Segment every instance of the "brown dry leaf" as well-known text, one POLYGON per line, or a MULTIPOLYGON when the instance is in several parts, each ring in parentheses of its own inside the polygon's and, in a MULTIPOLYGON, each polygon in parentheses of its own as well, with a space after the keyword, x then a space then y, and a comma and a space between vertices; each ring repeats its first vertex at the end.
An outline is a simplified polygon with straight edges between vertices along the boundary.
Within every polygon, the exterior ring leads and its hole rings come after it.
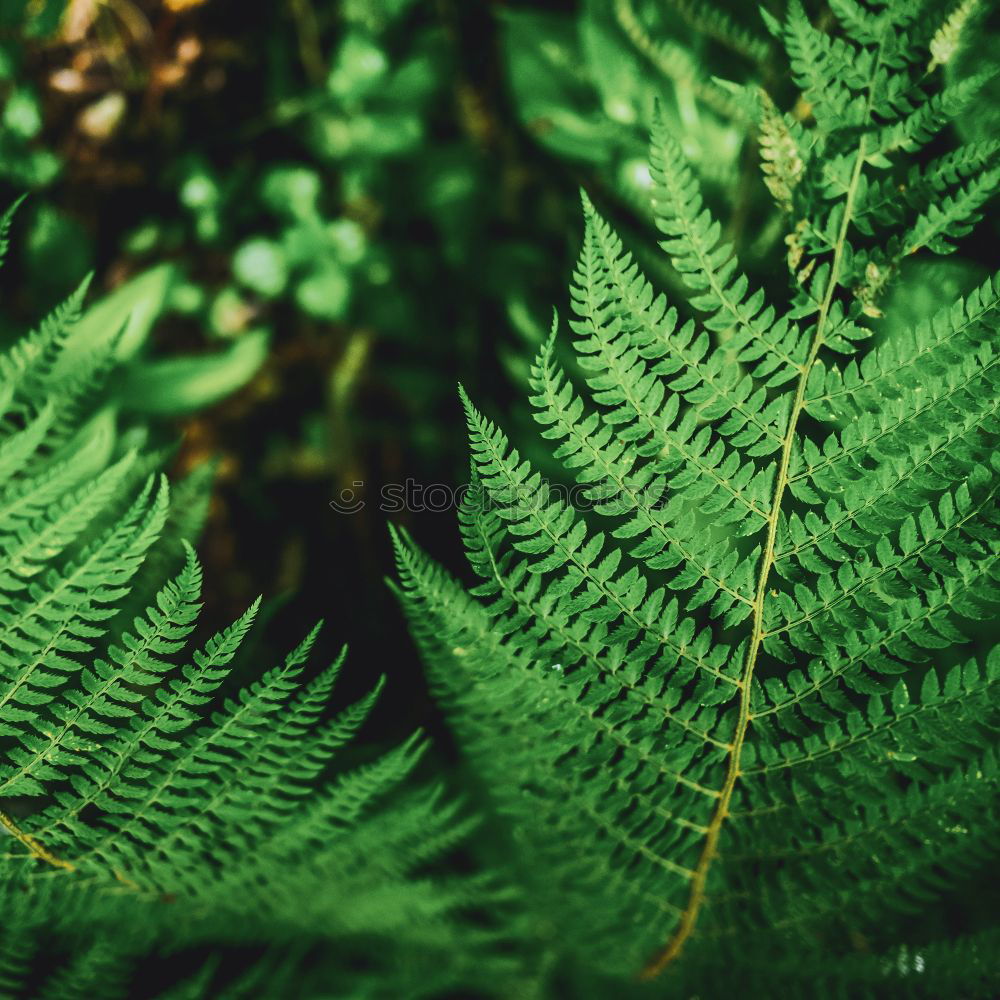
POLYGON ((187 66, 176 62, 170 62, 157 65, 153 72, 153 78, 154 84, 163 89, 169 89, 178 86, 183 83, 187 76, 187 66))
POLYGON ((76 69, 64 68, 51 72, 49 79, 49 85, 52 89, 63 93, 72 94, 83 92, 87 86, 85 76, 76 69))
POLYGON ((84 41, 102 15, 106 23, 114 25, 113 34, 117 35, 119 43, 123 45, 131 43, 145 44, 152 39, 152 30, 148 20, 142 10, 131 0, 69 0, 61 25, 61 37, 66 43, 77 44, 84 41))
POLYGON ((181 39, 178 43, 176 49, 176 60, 182 64, 188 65, 194 62, 201 56, 203 49, 201 41, 192 34, 181 39))
POLYGON ((83 40, 86 36, 97 17, 99 5, 95 0, 69 0, 62 20, 61 33, 63 40, 69 43, 77 43, 83 40))
POLYGON ((112 92, 85 107, 77 117, 77 129, 89 138, 99 142, 106 141, 112 137, 121 125, 126 111, 126 99, 121 92, 112 92))

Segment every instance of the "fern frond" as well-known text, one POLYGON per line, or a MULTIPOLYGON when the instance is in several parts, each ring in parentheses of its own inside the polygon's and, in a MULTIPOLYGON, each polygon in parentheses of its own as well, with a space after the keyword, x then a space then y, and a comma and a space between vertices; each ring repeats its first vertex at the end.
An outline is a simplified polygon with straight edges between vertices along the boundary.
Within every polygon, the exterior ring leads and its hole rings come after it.
POLYGON ((956 248, 955 241, 967 235, 982 218, 981 210, 988 200, 994 196, 1000 177, 1000 168, 995 168, 983 172, 963 185, 957 192, 929 205, 919 216, 900 241, 900 248, 894 256, 911 255, 926 247, 934 253, 945 254, 953 252, 956 248))
POLYGON ((58 398, 56 394, 48 392, 47 380, 51 377, 54 365, 71 334, 73 325, 81 317, 84 300, 94 275, 88 275, 68 298, 47 316, 37 328, 19 340, 0 357, 0 384, 4 385, 1 398, 0 415, 6 415, 11 401, 18 395, 22 400, 22 407, 27 408, 37 400, 50 396, 58 398))
MULTIPOLYGON (((687 49, 667 39, 654 40, 644 26, 632 0, 614 0, 614 15, 621 29, 638 52, 656 69, 668 79, 691 89, 706 106, 725 118, 738 119, 742 116, 740 106, 724 88, 705 76, 700 66, 687 49)), ((737 46, 742 41, 734 34, 737 46)), ((748 35, 745 40, 752 44, 748 35)))
POLYGON ((805 169, 805 164, 791 124, 779 112, 767 92, 761 89, 759 95, 761 105, 759 145, 765 183, 779 207, 786 213, 793 210, 793 192, 800 182, 805 169))
POLYGON ((0 220, 0 266, 2 266, 9 248, 10 238, 10 231, 17 211, 28 195, 22 194, 5 210, 0 220))
POLYGON ((670 0, 669 4, 692 29, 721 43, 735 52, 754 62, 765 63, 771 52, 766 40, 737 22, 724 9, 708 8, 692 3, 688 0, 670 0))
POLYGON ((928 74, 939 67, 947 65, 958 51, 963 35, 979 6, 979 0, 963 0, 953 11, 933 36, 929 48, 931 59, 927 68, 928 74))
MULTIPOLYGON (((628 335, 642 358, 658 362, 647 371, 665 377, 677 375, 669 385, 706 420, 716 421, 719 434, 732 439, 733 446, 747 449, 751 456, 766 455, 780 448, 781 438, 775 428, 775 418, 764 411, 765 390, 755 387, 754 381, 721 353, 710 351, 710 338, 691 321, 679 327, 676 310, 668 308, 664 296, 655 294, 650 284, 612 230, 584 195, 585 247, 578 270, 578 301, 589 304, 584 320, 608 311, 616 327, 628 335), (596 308, 589 305, 603 293, 604 302, 596 308)), ((595 337, 614 338, 613 331, 602 331, 602 325, 596 318, 589 328, 595 337)))
POLYGON ((689 302, 705 314, 705 325, 710 330, 728 333, 734 358, 755 363, 753 372, 765 387, 781 385, 795 377, 805 359, 803 345, 787 318, 777 318, 774 308, 765 304, 762 290, 750 291, 747 279, 738 271, 732 248, 720 240, 721 228, 704 207, 696 181, 675 139, 670 136, 662 119, 654 123, 651 166, 654 188, 654 211, 658 229, 668 237, 661 245, 690 288, 697 293, 689 302))
POLYGON ((611 443, 612 427, 605 423, 595 435, 588 434, 588 427, 597 425, 596 416, 580 424, 582 404, 554 367, 550 339, 533 370, 532 386, 540 393, 535 399, 539 422, 548 427, 543 436, 564 440, 555 456, 566 460, 567 466, 582 466, 576 477, 579 483, 598 483, 590 492, 598 513, 629 515, 629 520, 614 530, 614 537, 642 539, 630 553, 645 560, 652 569, 668 569, 683 562, 686 568, 672 583, 673 589, 687 589, 696 580, 705 583, 687 607, 691 610, 714 599, 713 612, 727 611, 727 622, 736 623, 749 612, 734 608, 734 604, 751 605, 751 568, 728 543, 686 530, 697 516, 689 510, 676 519, 660 502, 663 484, 639 475, 635 483, 626 464, 616 461, 625 450, 624 442, 611 443))
POLYGON ((474 474, 458 518, 477 583, 470 593, 397 534, 401 594, 436 691, 512 838, 528 896, 556 949, 604 972, 640 967, 648 977, 675 963, 684 989, 700 991, 721 963, 731 971, 754 965, 740 950, 750 934, 776 963, 805 952, 817 964, 847 952, 851 934, 871 933, 887 946, 910 939, 901 916, 989 865, 996 826, 996 651, 983 662, 963 648, 1000 605, 1000 513, 997 502, 1000 385, 995 338, 999 284, 995 278, 903 334, 878 337, 879 299, 907 252, 946 252, 967 235, 999 183, 993 142, 966 147, 913 166, 905 160, 976 97, 982 78, 938 86, 922 73, 933 24, 922 3, 832 4, 844 32, 833 37, 811 24, 798 1, 768 27, 783 41, 806 102, 791 119, 764 103, 764 154, 773 193, 794 224, 788 306, 771 306, 741 272, 673 136, 658 117, 652 143, 653 208, 670 262, 688 284, 696 317, 683 323, 584 196, 584 243, 571 287, 580 383, 557 363, 557 323, 531 370, 532 405, 555 459, 577 486, 567 494, 546 482, 463 392, 474 474), (909 188, 902 204, 889 203, 901 177, 909 188), (659 944, 649 950, 651 920, 662 926, 659 944))
POLYGON ((831 0, 830 8, 846 33, 853 41, 865 45, 878 44, 881 36, 882 19, 880 12, 872 10, 855 0, 831 0))
POLYGON ((894 177, 875 181, 866 187, 859 201, 857 212, 857 226, 864 235, 874 235, 876 228, 903 223, 908 207, 926 211, 937 200, 954 190, 956 186, 970 182, 984 171, 995 169, 1000 151, 1000 142, 984 141, 965 145, 932 160, 925 166, 913 166, 902 178, 894 177))
MULTIPOLYGON (((871 59, 866 48, 846 39, 837 39, 827 35, 811 24, 799 0, 792 0, 788 7, 784 26, 773 25, 787 50, 793 79, 801 90, 809 111, 823 130, 829 131, 841 126, 849 116, 853 95, 867 86, 871 59)), ((868 41, 873 40, 873 35, 881 38, 885 12, 876 18, 862 16, 868 41)), ((856 23, 862 19, 855 14, 856 23)))
MULTIPOLYGON (((673 735, 670 746, 653 755, 654 738, 642 736, 643 702, 619 703, 614 693, 624 684, 640 685, 623 665, 621 678, 613 668, 603 674, 546 659, 535 663, 501 645, 488 617, 402 537, 397 540, 404 599, 416 622, 418 609, 427 627, 419 633, 426 648, 435 647, 442 669, 431 676, 446 703, 458 710, 457 721, 474 758, 498 794, 501 813, 543 862, 552 879, 532 884, 543 910, 556 915, 565 903, 559 894, 571 892, 576 907, 589 901, 593 915, 580 930, 580 937, 594 948, 609 935, 624 945, 615 928, 635 908, 656 920, 677 914, 693 871, 683 861, 693 858, 714 796, 696 781, 698 766, 679 774, 697 746, 673 735), (660 790, 667 781, 677 789, 678 808, 664 809, 660 790), (559 788, 556 797, 532 795, 539 782, 559 788), (601 776, 595 784, 580 777, 592 768, 601 776), (592 828, 601 831, 596 840, 586 832, 592 828), (625 874, 629 868, 642 873, 638 878, 625 874)), ((623 956, 608 959, 624 970, 649 947, 648 939, 632 937, 623 956)), ((695 727, 714 717, 712 710, 704 710, 695 727)))
POLYGON ((872 159, 900 151, 912 152, 924 146, 947 125, 970 107, 992 74, 986 73, 962 79, 943 88, 941 92, 922 102, 908 115, 876 132, 868 154, 872 159))
MULTIPOLYGON (((157 456, 124 447, 111 408, 96 409, 110 371, 109 346, 88 356, 73 339, 86 285, 0 361, 4 410, 0 431, 0 827, 0 949, 10 928, 23 928, 33 945, 51 938, 60 957, 44 978, 18 937, 0 957, 0 973, 18 990, 29 973, 34 996, 125 996, 137 970, 157 951, 220 952, 271 943, 283 954, 235 987, 275 995, 305 976, 307 954, 329 945, 316 980, 351 982, 399 995, 423 977, 453 992, 474 992, 482 981, 520 976, 520 963, 504 958, 502 930, 465 912, 507 906, 500 877, 455 876, 440 869, 440 859, 467 838, 472 825, 464 809, 411 777, 425 744, 418 736, 347 771, 340 754, 362 727, 383 685, 331 718, 327 710, 345 654, 317 674, 307 664, 319 626, 275 668, 240 686, 234 669, 260 602, 231 625, 190 650, 201 607, 202 573, 181 516, 172 510, 157 456), (162 546, 169 517, 184 561, 165 583, 147 557, 162 546), (447 959, 456 942, 465 958, 447 959)), ((208 988, 211 972, 178 985, 175 996, 224 995, 208 988)))

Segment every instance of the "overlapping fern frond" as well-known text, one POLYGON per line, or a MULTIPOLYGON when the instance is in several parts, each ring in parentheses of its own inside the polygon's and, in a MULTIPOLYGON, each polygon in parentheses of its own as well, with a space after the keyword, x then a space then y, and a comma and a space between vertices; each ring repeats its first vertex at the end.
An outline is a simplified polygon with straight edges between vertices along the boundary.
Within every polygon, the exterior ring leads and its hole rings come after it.
POLYGON ((110 368, 104 355, 59 365, 72 343, 85 286, 0 359, 0 948, 6 995, 123 996, 132 970, 155 948, 160 957, 179 949, 253 945, 273 949, 294 974, 245 991, 209 972, 177 987, 176 996, 236 995, 292 995, 281 981, 316 996, 334 982, 353 995, 401 995, 416 980, 433 991, 496 975, 503 963, 488 958, 496 924, 462 922, 457 914, 496 896, 481 878, 445 876, 433 866, 468 834, 469 822, 436 786, 412 778, 425 743, 418 737, 346 770, 338 756, 368 717, 382 686, 335 714, 328 708, 343 655, 318 674, 307 665, 317 628, 277 666, 248 682, 235 664, 259 605, 216 634, 197 639, 202 574, 193 550, 185 541, 180 569, 158 582, 147 608, 125 614, 150 581, 140 573, 172 518, 167 482, 155 469, 155 458, 127 445, 100 390, 110 368), (31 958, 43 950, 67 958, 47 979, 31 958), (459 943, 468 960, 442 960, 459 943), (301 965, 319 941, 321 956, 301 965))
POLYGON ((607 972, 656 974, 684 953, 683 967, 737 982, 742 968, 815 952, 810 969, 836 965, 862 938, 886 954, 908 941, 903 918, 989 864, 997 831, 994 697, 1000 658, 975 623, 995 617, 1000 591, 1000 512, 997 507, 998 277, 898 337, 876 341, 885 294, 904 256, 948 252, 970 231, 999 182, 994 147, 980 142, 938 155, 927 143, 976 98, 982 78, 944 84, 928 65, 947 10, 934 3, 838 0, 834 32, 819 31, 793 0, 783 21, 767 20, 789 55, 793 80, 803 95, 798 119, 765 104, 765 173, 792 228, 788 294, 782 302, 750 284, 704 203, 677 140, 659 123, 652 140, 653 209, 667 255, 690 289, 687 320, 657 292, 586 197, 585 232, 572 292, 580 380, 558 365, 551 340, 535 361, 532 400, 542 432, 578 485, 572 496, 551 487, 464 395, 475 477, 460 516, 466 547, 480 583, 470 594, 399 535, 400 591, 435 684, 514 839, 541 929, 578 962, 607 972))

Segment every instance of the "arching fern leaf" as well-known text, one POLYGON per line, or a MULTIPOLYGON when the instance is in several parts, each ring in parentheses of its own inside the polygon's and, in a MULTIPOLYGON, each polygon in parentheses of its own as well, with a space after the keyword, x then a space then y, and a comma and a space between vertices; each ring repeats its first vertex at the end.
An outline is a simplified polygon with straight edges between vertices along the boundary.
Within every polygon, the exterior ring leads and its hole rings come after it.
POLYGON ((469 833, 470 821, 439 787, 413 777, 426 745, 419 735, 349 768, 342 756, 375 705, 382 682, 359 701, 333 713, 329 706, 344 654, 318 673, 308 664, 318 627, 276 667, 258 675, 238 659, 259 604, 213 636, 197 638, 203 576, 192 547, 184 542, 183 564, 136 609, 152 580, 139 574, 173 518, 167 482, 155 469, 156 457, 129 446, 102 394, 112 366, 106 354, 59 363, 73 349, 85 286, 0 359, 0 933, 0 986, 9 996, 125 996, 138 969, 176 953, 226 955, 227 947, 269 948, 283 960, 261 968, 256 987, 239 988, 232 972, 177 984, 176 996, 262 996, 319 995, 333 982, 351 995, 400 996, 419 983, 433 991, 471 989, 515 974, 515 965, 494 946, 502 932, 496 921, 464 919, 469 908, 500 904, 499 879, 450 875, 437 866, 469 833), (57 956, 46 971, 37 967, 41 954, 57 956))
POLYGON ((653 208, 665 251, 691 291, 687 321, 656 291, 585 196, 583 246, 571 291, 580 379, 560 368, 550 341, 535 360, 532 399, 543 435, 579 485, 569 494, 548 484, 464 394, 474 477, 459 518, 478 584, 471 594, 397 535, 402 597, 434 682, 513 837, 539 925, 573 961, 611 973, 655 975, 684 954, 684 982, 739 982, 740 972, 814 951, 814 968, 834 966, 861 935, 887 954, 909 940, 902 918, 989 863, 996 832, 997 763, 991 743, 1000 652, 968 641, 1000 600, 1000 513, 997 508, 997 277, 897 338, 864 345, 878 330, 882 296, 905 255, 948 252, 971 230, 998 181, 994 148, 981 143, 910 159, 976 97, 981 78, 943 85, 925 70, 947 11, 930 2, 834 3, 839 26, 831 35, 815 27, 795 0, 783 21, 767 20, 787 52, 809 119, 804 125, 764 102, 767 177, 792 228, 788 297, 774 302, 742 273, 673 136, 659 123, 652 138, 653 208), (908 198, 889 202, 896 178, 908 178, 908 198))

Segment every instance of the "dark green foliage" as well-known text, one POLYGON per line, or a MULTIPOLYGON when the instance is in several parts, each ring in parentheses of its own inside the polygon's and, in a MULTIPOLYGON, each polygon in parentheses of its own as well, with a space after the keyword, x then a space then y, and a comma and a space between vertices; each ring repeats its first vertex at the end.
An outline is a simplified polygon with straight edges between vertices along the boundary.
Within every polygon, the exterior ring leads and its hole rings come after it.
POLYGON ((216 340, 238 342, 265 331, 292 355, 316 356, 328 370, 308 395, 317 397, 272 432, 267 455, 269 477, 356 479, 372 440, 381 443, 386 415, 355 400, 368 394, 390 402, 398 427, 406 427, 404 444, 420 453, 424 468, 442 461, 441 418, 459 372, 467 377, 478 353, 474 326, 485 309, 502 310, 511 288, 522 289, 545 261, 541 250, 500 235, 500 214, 490 195, 498 183, 488 113, 475 107, 469 90, 467 109, 451 91, 465 87, 445 16, 412 0, 326 6, 308 15, 309 3, 269 12, 261 60, 266 74, 261 106, 243 115, 223 144, 214 133, 187 149, 158 180, 171 209, 144 219, 126 236, 125 250, 139 260, 180 253, 190 279, 179 286, 172 300, 216 340), (441 284, 462 289, 461 296, 430 296, 427 289, 441 284))
POLYGON ((647 974, 706 995, 778 991, 931 995, 970 948, 968 992, 986 996, 997 972, 982 963, 992 926, 976 944, 952 945, 930 917, 936 904, 995 864, 997 782, 995 692, 1000 656, 977 623, 994 620, 1000 593, 1000 513, 997 508, 997 277, 902 331, 883 317, 885 294, 906 256, 951 252, 973 228, 999 181, 993 147, 978 142, 941 154, 929 143, 951 120, 973 106, 985 76, 940 79, 956 20, 936 3, 839 1, 832 33, 817 29, 797 1, 767 26, 786 51, 810 117, 781 114, 755 91, 738 95, 758 116, 767 185, 791 228, 787 296, 775 301, 743 276, 665 115, 653 121, 651 210, 671 264, 689 289, 687 321, 656 291, 585 196, 585 238, 572 289, 579 380, 557 362, 552 338, 532 368, 533 403, 542 433, 579 486, 569 500, 545 481, 464 394, 475 476, 460 517, 469 560, 481 581, 470 594, 400 536, 401 594, 435 685, 512 841, 540 937, 587 976, 647 974), (859 942, 885 959, 859 959, 859 942), (907 198, 887 197, 905 178, 907 198))
POLYGON ((541 143, 557 154, 596 165, 601 184, 644 216, 648 213, 648 176, 645 145, 656 101, 675 132, 683 133, 686 147, 702 175, 727 186, 737 183, 739 150, 749 125, 743 104, 713 78, 724 65, 728 74, 760 71, 769 61, 767 38, 754 12, 746 9, 730 14, 720 5, 636 2, 632 0, 585 0, 574 15, 515 8, 504 15, 505 48, 510 84, 520 117, 541 143))
POLYGON ((422 5, 406 0, 275 4, 250 28, 230 25, 223 4, 180 0, 72 5, 83 29, 61 20, 63 4, 0 2, 0 177, 20 188, 49 186, 64 159, 52 206, 35 198, 26 257, 42 275, 8 275, 20 313, 94 250, 73 217, 92 195, 112 294, 86 310, 86 281, 29 336, 6 332, 0 364, 0 997, 909 997, 996 996, 997 685, 1000 516, 996 505, 1000 280, 976 263, 1000 169, 986 96, 996 85, 992 14, 975 0, 769 1, 765 10, 667 0, 422 5), (428 718, 404 633, 364 591, 379 574, 375 467, 401 473, 410 449, 435 472, 451 466, 448 385, 459 371, 479 379, 501 359, 525 387, 541 442, 502 431, 461 391, 472 445, 471 481, 457 519, 476 583, 467 589, 394 527, 400 597, 463 762, 444 782, 451 743, 407 734, 428 718), (281 616, 305 598, 335 610, 352 637, 377 632, 389 656, 325 655, 318 626, 283 657, 270 654, 261 633, 302 636, 281 616), (567 193, 582 181, 584 226, 566 335, 557 317, 547 339, 532 300, 561 267, 567 193), (144 187, 118 205, 79 178, 133 158, 144 187), (324 534, 328 494, 368 479, 368 509, 324 534), (518 359, 489 324, 503 313, 538 353, 518 359), (119 117, 88 133, 80 122, 107 99, 119 117), (277 599, 246 606, 253 565, 277 599), (242 398, 203 414, 261 370, 242 398), (467 778, 468 805, 444 791, 467 778), (207 334, 215 352, 187 354, 207 334), (158 418, 185 416, 179 435, 158 418))
POLYGON ((58 23, 61 5, 51 0, 42 0, 38 3, 5 2, 0 9, 0 77, 0 180, 9 182, 22 189, 45 186, 53 180, 60 170, 59 159, 51 150, 39 147, 35 142, 43 126, 43 116, 37 88, 26 79, 23 71, 24 45, 18 43, 25 38, 35 38, 50 33, 58 23))

